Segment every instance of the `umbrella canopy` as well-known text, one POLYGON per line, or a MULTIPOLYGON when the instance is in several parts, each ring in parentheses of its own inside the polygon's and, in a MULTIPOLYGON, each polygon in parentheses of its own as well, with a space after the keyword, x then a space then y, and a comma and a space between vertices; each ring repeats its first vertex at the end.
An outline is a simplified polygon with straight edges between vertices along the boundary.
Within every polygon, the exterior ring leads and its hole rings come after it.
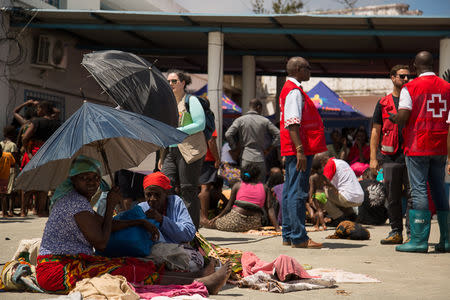
POLYGON ((178 113, 177 104, 171 88, 163 74, 153 65, 144 59, 134 54, 115 50, 108 50, 85 54, 82 61, 82 65, 87 69, 99 84, 103 90, 111 96, 116 103, 126 110, 142 114, 175 127, 178 127, 178 113))
MULTIPOLYGON (((66 179, 72 160, 79 155, 83 154, 103 161, 101 150, 104 150, 112 172, 121 169, 125 169, 138 166, 149 154, 163 147, 182 142, 188 135, 168 125, 139 114, 91 103, 84 103, 82 107, 71 116, 45 143, 22 171, 16 179, 16 188, 23 190, 50 190, 55 188, 66 179)), ((103 165, 104 171, 107 166, 103 165)))

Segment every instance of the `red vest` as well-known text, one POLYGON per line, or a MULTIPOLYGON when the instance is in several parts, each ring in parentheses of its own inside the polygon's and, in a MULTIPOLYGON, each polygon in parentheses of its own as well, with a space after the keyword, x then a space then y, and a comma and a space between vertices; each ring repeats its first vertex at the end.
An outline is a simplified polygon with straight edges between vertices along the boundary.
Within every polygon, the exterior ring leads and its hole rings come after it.
POLYGON ((447 142, 448 124, 446 123, 450 106, 450 84, 437 76, 432 76, 422 76, 415 79, 404 86, 408 91, 412 100, 412 108, 410 117, 403 131, 404 141, 404 150, 406 155, 410 156, 447 155, 447 142))
POLYGON ((303 96, 304 104, 302 110, 302 115, 299 133, 305 155, 313 155, 322 152, 327 151, 324 133, 324 128, 322 120, 317 109, 306 93, 294 83, 287 79, 280 94, 280 133, 281 155, 284 156, 296 155, 296 151, 295 146, 292 142, 290 137, 289 130, 284 125, 284 109, 286 97, 292 89, 299 89, 303 96))
POLYGON ((393 99, 392 94, 389 94, 381 99, 380 102, 383 122, 383 126, 381 132, 382 135, 381 140, 381 152, 385 155, 392 155, 396 153, 398 149, 399 144, 398 129, 398 125, 394 123, 389 120, 389 113, 396 114, 397 112, 393 99))

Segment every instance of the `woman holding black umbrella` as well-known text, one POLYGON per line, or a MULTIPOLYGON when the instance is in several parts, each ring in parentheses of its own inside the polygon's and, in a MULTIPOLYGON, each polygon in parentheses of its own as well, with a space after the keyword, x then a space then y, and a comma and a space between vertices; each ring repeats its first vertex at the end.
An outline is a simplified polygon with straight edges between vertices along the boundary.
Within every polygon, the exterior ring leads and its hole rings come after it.
POLYGON ((179 116, 178 129, 190 135, 180 144, 171 146, 162 157, 159 164, 161 171, 170 178, 172 186, 180 188, 179 192, 185 203, 194 224, 198 230, 200 217, 200 201, 198 197, 199 175, 200 177, 203 162, 207 149, 206 141, 203 132, 205 128, 205 114, 202 105, 195 96, 186 94, 186 88, 191 82, 190 76, 179 70, 170 70, 167 78, 174 94, 178 105, 179 116))

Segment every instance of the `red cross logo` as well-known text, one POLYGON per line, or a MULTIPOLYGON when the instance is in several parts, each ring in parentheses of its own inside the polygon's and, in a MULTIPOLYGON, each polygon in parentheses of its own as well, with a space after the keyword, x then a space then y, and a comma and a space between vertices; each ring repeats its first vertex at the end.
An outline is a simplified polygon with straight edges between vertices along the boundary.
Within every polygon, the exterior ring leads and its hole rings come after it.
POLYGON ((441 118, 443 112, 447 111, 447 102, 445 99, 441 99, 441 94, 432 94, 430 99, 427 100, 427 111, 433 112, 432 113, 433 118, 441 118))

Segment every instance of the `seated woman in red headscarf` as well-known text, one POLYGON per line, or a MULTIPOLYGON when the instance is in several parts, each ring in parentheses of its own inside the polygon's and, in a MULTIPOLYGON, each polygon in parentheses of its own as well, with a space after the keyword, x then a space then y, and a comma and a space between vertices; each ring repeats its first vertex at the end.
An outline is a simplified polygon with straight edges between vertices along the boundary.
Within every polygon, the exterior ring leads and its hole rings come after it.
POLYGON ((176 195, 168 195, 168 191, 171 189, 170 180, 167 176, 160 172, 156 172, 145 176, 143 184, 144 190, 144 194, 146 202, 142 202, 138 204, 143 210, 149 218, 156 220, 160 223, 159 233, 159 242, 174 243, 178 243, 191 242, 195 235, 196 230, 188 211, 182 199, 176 195))
POLYGON ((93 248, 103 251, 108 243, 111 232, 132 226, 142 226, 150 232, 154 241, 159 238, 159 231, 154 225, 145 220, 112 220, 113 209, 121 200, 117 186, 108 193, 106 213, 103 217, 95 213, 90 206, 89 200, 94 195, 101 184, 101 166, 98 161, 89 157, 80 155, 73 162, 70 170, 68 179, 57 188, 51 200, 51 212, 45 228, 37 263, 36 272, 37 281, 41 288, 49 292, 68 293, 74 288, 77 282, 85 278, 100 276, 106 273, 124 276, 129 282, 136 283, 153 284, 158 283, 163 285, 172 284, 190 284, 195 280, 203 284, 210 294, 216 294, 225 283, 230 274, 231 270, 229 263, 214 273, 214 266, 208 266, 203 270, 196 273, 180 273, 164 271, 164 276, 160 275, 163 270, 162 266, 158 267, 151 261, 145 261, 131 257, 108 258, 94 255, 93 248))

